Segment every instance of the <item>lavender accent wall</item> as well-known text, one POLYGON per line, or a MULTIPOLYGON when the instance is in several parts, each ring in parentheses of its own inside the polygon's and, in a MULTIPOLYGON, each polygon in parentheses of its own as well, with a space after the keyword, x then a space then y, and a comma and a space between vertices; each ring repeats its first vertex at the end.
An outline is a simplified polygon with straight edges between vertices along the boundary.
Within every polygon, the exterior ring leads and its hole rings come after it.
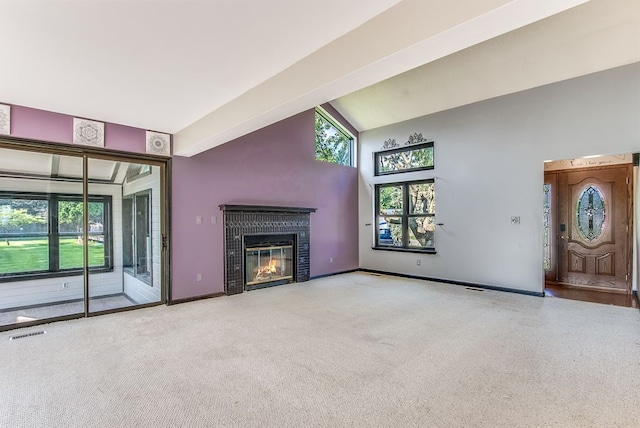
POLYGON ((223 291, 223 222, 219 204, 247 204, 313 207, 318 209, 311 216, 311 277, 358 268, 358 177, 356 168, 342 166, 315 160, 314 141, 314 110, 309 110, 191 158, 174 157, 172 167, 172 298, 181 299, 223 291), (198 273, 202 274, 202 282, 195 281, 198 273), (202 224, 197 224, 196 217, 202 217, 202 224))
MULTIPOLYGON (((314 151, 314 110, 309 110, 243 137, 191 158, 173 157, 172 179, 172 298, 177 299, 194 297, 223 291, 223 234, 222 213, 217 206, 221 204, 254 204, 311 207, 317 208, 317 212, 311 215, 311 276, 317 276, 358 268, 358 217, 357 172, 355 168, 316 161, 314 151), (202 273, 202 281, 196 282, 196 273, 202 273), (202 217, 202 224, 196 224, 196 216, 202 217)), ((11 112, 11 136, 54 143, 71 144, 73 140, 73 116, 13 105, 11 112)), ((105 148, 134 153, 145 153, 145 130, 116 124, 105 123, 105 148)), ((343 119, 329 104, 323 108, 338 119, 343 119)), ((357 136, 357 131, 348 125, 349 130, 357 136)))
MULTIPOLYGON (((71 144, 73 140, 73 120, 72 116, 25 107, 12 105, 11 110, 11 136, 21 138, 57 143, 71 144)), ((145 153, 146 147, 146 130, 110 123, 105 123, 105 148, 115 150, 137 153, 145 153)))

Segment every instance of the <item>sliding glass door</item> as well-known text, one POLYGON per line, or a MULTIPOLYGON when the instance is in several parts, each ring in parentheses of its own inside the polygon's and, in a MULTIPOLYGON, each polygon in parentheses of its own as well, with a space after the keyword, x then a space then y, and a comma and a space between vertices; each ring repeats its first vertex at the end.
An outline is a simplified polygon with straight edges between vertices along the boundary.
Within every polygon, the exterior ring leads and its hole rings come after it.
POLYGON ((37 151, 19 149, 0 143, 0 330, 21 323, 35 323, 45 320, 84 316, 127 308, 164 302, 164 253, 163 249, 164 163, 103 155, 41 149, 37 151))
POLYGON ((19 323, 84 314, 84 286, 85 282, 83 256, 84 252, 81 229, 84 214, 82 200, 82 178, 83 156, 58 155, 0 148, 0 327, 19 323))
POLYGON ((88 185, 88 195, 108 194, 109 204, 92 206, 89 200, 88 236, 89 246, 89 264, 97 261, 98 256, 91 257, 92 247, 96 253, 101 250, 106 260, 112 261, 104 265, 110 270, 89 269, 89 312, 93 313, 126 307, 156 303, 162 301, 162 226, 161 221, 162 179, 160 166, 134 162, 119 162, 111 160, 88 159, 88 174, 99 176, 113 175, 112 183, 105 183, 91 180, 88 185))

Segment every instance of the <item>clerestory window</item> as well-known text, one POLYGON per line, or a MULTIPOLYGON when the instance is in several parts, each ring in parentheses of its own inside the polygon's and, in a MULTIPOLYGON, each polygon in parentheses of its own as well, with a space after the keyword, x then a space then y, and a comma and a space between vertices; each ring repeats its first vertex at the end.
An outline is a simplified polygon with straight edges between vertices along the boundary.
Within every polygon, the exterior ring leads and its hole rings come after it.
POLYGON ((349 166, 354 166, 354 136, 350 133, 325 111, 320 108, 316 108, 315 119, 315 155, 317 160, 319 160, 349 166))

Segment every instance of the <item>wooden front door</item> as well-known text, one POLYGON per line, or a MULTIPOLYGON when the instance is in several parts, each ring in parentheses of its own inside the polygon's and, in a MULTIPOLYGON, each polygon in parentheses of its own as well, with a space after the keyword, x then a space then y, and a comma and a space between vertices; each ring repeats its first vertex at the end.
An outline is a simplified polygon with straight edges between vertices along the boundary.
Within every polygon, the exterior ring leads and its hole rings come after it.
POLYGON ((557 173, 558 203, 557 238, 558 258, 558 282, 562 284, 614 291, 630 292, 631 288, 631 194, 630 179, 632 170, 630 164, 593 170, 563 171, 557 173))

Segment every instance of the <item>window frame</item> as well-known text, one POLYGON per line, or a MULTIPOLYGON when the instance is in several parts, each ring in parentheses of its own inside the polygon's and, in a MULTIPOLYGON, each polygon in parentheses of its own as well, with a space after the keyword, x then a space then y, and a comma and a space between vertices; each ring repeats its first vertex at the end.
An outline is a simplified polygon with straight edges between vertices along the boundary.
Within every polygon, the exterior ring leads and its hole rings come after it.
POLYGON ((382 176, 394 174, 419 171, 430 170, 434 169, 435 161, 434 141, 429 141, 423 143, 415 144, 392 149, 374 152, 374 176, 382 176), (423 166, 392 171, 380 171, 380 157, 408 151, 414 151, 419 150, 431 147, 432 153, 432 165, 428 166, 423 166))
MULTIPOLYGON (((349 163, 345 164, 336 162, 326 161, 317 157, 316 146, 314 142, 314 155, 315 160, 350 167, 356 167, 355 157, 356 140, 356 136, 351 133, 343 124, 324 109, 319 106, 315 108, 315 115, 318 115, 334 127, 339 132, 349 140, 349 163)), ((314 129, 314 140, 315 142, 315 127, 314 129)), ((314 117, 314 124, 315 122, 315 116, 314 117)))
POLYGON ((419 248, 409 244, 409 218, 424 217, 432 217, 435 225, 435 220, 436 212, 431 213, 411 214, 409 200, 409 186, 419 184, 433 184, 435 187, 435 179, 425 179, 408 181, 384 183, 375 184, 374 189, 374 218, 375 232, 374 245, 371 249, 430 254, 436 254, 435 239, 432 247, 419 248), (402 187, 402 214, 390 215, 387 217, 400 217, 402 229, 402 246, 384 245, 380 243, 380 225, 379 220, 380 216, 380 189, 386 187, 402 187))
MULTIPOLYGON (((80 275, 84 273, 84 267, 60 268, 60 237, 77 236, 79 233, 60 232, 58 217, 60 201, 83 202, 83 196, 79 194, 31 192, 22 192, 0 191, 0 199, 13 199, 44 200, 48 202, 47 218, 48 222, 48 233, 18 235, 22 236, 45 237, 48 243, 49 261, 47 270, 28 271, 11 273, 0 273, 0 282, 8 282, 80 275)), ((114 270, 113 255, 113 232, 112 209, 113 205, 112 196, 108 195, 88 195, 88 202, 104 203, 104 211, 105 223, 103 226, 104 244, 104 264, 100 266, 89 266, 89 274, 110 272, 114 270)), ((0 240, 11 234, 0 234, 0 240)))
MULTIPOLYGON (((123 272, 140 281, 149 286, 153 287, 153 218, 153 205, 152 201, 153 194, 152 189, 145 189, 140 191, 128 194, 123 196, 123 224, 124 222, 124 200, 131 201, 131 217, 126 221, 130 221, 132 237, 131 242, 131 265, 125 260, 123 260, 123 272), (147 275, 138 272, 138 262, 140 259, 138 255, 138 230, 137 219, 134 213, 138 212, 138 196, 147 196, 147 232, 151 240, 151 244, 148 250, 151 258, 151 268, 147 275)), ((123 259, 125 252, 124 245, 130 243, 124 235, 127 230, 123 227, 122 231, 123 235, 123 259)))

